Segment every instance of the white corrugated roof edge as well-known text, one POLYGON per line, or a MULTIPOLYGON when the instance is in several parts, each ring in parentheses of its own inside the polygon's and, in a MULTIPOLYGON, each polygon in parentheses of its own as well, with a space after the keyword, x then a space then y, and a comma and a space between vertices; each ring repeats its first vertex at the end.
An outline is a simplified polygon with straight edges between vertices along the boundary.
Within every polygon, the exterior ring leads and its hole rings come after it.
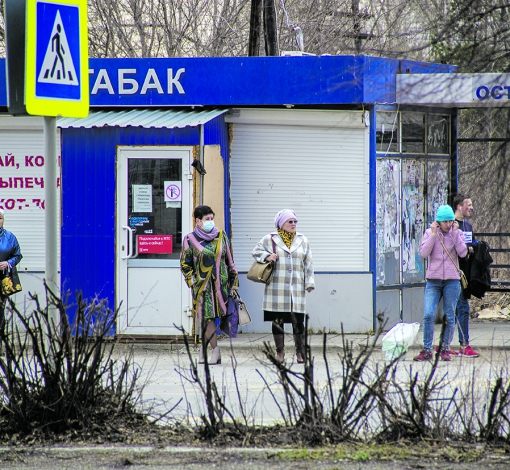
POLYGON ((228 109, 189 110, 161 109, 136 109, 116 111, 91 111, 87 117, 83 118, 57 118, 57 127, 62 128, 72 128, 115 127, 113 126, 123 127, 134 126, 132 127, 161 128, 174 128, 195 127, 208 122, 220 115, 228 111, 228 109))

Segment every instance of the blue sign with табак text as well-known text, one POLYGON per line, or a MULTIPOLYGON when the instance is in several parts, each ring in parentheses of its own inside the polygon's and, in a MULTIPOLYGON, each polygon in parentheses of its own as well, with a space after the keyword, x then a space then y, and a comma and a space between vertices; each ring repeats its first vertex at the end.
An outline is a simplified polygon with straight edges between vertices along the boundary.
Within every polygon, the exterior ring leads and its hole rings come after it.
POLYGON ((91 106, 118 106, 122 107, 145 106, 249 106, 294 105, 350 105, 354 104, 395 101, 395 77, 399 69, 439 72, 448 72, 456 69, 452 66, 361 56, 294 56, 290 57, 239 57, 205 58, 131 59, 89 59, 90 96, 91 106))
MULTIPOLYGON (((203 58, 89 59, 90 107, 120 107, 237 106, 312 105, 355 105, 363 103, 390 103, 395 101, 395 76, 402 69, 418 73, 449 73, 456 70, 455 66, 363 56, 305 56, 301 57, 241 57, 203 58)), ((0 105, 6 103, 5 90, 0 88, 0 105)), ((4 69, 0 65, 0 79, 5 83, 4 69)))

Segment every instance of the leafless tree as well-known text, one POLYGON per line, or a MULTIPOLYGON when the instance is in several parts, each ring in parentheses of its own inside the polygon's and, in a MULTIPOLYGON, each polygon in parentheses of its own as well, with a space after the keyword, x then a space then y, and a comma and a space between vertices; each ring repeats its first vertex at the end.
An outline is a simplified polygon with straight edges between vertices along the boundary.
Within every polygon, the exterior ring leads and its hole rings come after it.
POLYGON ((245 32, 249 29, 249 0, 188 0, 172 1, 154 0, 150 1, 140 0, 115 1, 111 0, 90 0, 89 5, 89 48, 91 57, 164 57, 231 56, 246 55, 247 44, 245 32))
MULTIPOLYGON (((210 56, 247 56, 250 25, 251 0, 120 0, 89 0, 88 5, 89 35, 89 57, 187 57, 210 56)), ((423 51, 418 58, 427 58, 427 48, 423 41, 422 15, 435 10, 420 8, 422 0, 407 1, 401 0, 369 2, 365 0, 274 0, 278 30, 277 38, 279 50, 300 50, 315 54, 363 54, 382 55, 392 57, 406 54, 414 54, 419 49, 423 51), (414 42, 420 40, 419 48, 414 42)), ((0 54, 5 51, 4 25, 2 8, 0 22, 0 54)), ((261 52, 263 56, 265 47, 262 39, 261 52)))
MULTIPOLYGON (((299 50, 314 54, 361 54, 449 63, 458 65, 460 72, 507 72, 510 67, 510 29, 508 1, 503 0, 274 0, 278 31, 278 51, 299 50)), ((90 57, 171 57, 248 56, 252 0, 90 0, 88 4, 90 57)), ((506 141, 482 146, 464 145, 460 148, 460 189, 482 199, 484 212, 500 212, 506 205, 505 196, 510 185, 506 141), (494 182, 490 186, 484 178, 490 178, 494 182)), ((460 136, 481 135, 501 138, 510 136, 508 111, 504 110, 461 111, 460 136)), ((4 0, 0 0, 0 55, 5 55, 4 0)), ((501 228, 510 222, 501 214, 497 225, 501 228)), ((260 56, 265 54, 264 35, 261 31, 260 56)))
MULTIPOLYGON (((459 175, 461 192, 470 195, 474 201, 476 210, 475 227, 478 231, 508 232, 509 222, 507 195, 510 185, 510 118, 508 108, 486 108, 477 110, 461 110, 459 122, 459 137, 469 139, 474 138, 497 139, 492 141, 480 142, 466 142, 459 145, 459 175)), ((510 39, 509 6, 507 2, 500 0, 454 0, 448 4, 443 21, 434 23, 430 18, 427 28, 430 32, 433 57, 438 61, 457 64, 460 72, 508 73, 510 66, 510 39)))

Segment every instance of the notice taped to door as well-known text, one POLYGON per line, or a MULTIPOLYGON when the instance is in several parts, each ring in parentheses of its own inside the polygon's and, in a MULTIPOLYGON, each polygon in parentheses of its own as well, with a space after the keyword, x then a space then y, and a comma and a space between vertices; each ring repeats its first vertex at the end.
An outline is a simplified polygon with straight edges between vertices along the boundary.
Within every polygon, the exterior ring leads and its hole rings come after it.
POLYGON ((173 252, 172 248, 173 244, 173 239, 172 235, 138 235, 137 238, 138 254, 169 254, 173 252))

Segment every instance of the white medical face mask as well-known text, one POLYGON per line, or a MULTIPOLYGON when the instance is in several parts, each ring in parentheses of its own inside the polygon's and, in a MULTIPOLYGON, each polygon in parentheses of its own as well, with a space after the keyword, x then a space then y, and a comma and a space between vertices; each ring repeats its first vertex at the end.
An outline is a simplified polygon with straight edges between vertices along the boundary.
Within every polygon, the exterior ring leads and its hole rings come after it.
POLYGON ((211 232, 215 225, 213 220, 208 220, 203 222, 203 226, 202 227, 203 231, 208 233, 211 232))

